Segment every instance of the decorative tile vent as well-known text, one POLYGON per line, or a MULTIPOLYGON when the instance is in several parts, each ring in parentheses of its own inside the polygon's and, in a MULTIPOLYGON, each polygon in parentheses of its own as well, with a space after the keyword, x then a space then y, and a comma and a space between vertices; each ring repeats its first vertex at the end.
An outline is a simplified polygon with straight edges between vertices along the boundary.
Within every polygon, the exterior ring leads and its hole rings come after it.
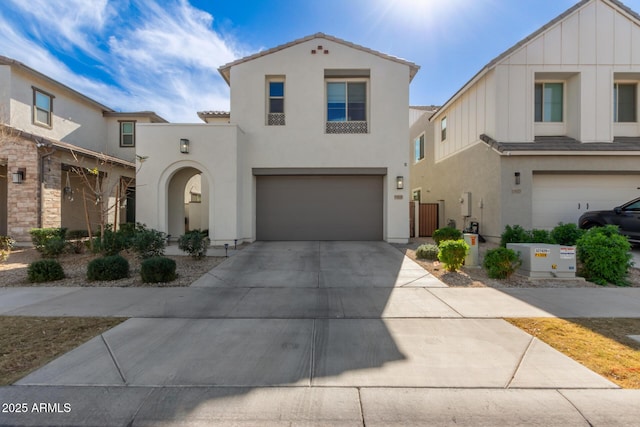
POLYGON ((268 125, 273 126, 284 126, 285 124, 285 114, 283 113, 269 113, 268 116, 268 125))
POLYGON ((326 134, 364 134, 368 133, 368 123, 365 121, 358 121, 342 122, 337 121, 333 122, 326 122, 326 134))

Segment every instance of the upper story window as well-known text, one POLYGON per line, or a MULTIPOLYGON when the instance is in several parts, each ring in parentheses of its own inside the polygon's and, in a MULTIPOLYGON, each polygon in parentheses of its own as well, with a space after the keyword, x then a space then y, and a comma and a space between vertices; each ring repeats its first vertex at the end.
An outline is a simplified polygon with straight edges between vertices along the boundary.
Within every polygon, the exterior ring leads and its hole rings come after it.
POLYGON ((54 96, 34 87, 33 90, 33 123, 49 127, 52 127, 53 100, 54 96))
POLYGON ((416 163, 421 160, 424 159, 424 149, 425 135, 423 134, 415 140, 414 153, 414 162, 417 162, 416 163))
POLYGON ((285 125, 285 111, 284 107, 285 101, 285 83, 283 78, 268 78, 267 81, 268 103, 267 108, 267 125, 285 125))
POLYGON ((447 118, 446 116, 441 119, 441 141, 445 141, 447 137, 447 118))
POLYGON ((551 83, 535 83, 534 108, 534 116, 535 122, 549 122, 556 123, 563 122, 563 112, 564 84, 556 82, 551 83))
POLYGON ((333 80, 327 81, 326 90, 327 109, 326 112, 326 133, 368 133, 367 116, 367 81, 360 79, 350 79, 348 80, 333 80))
POLYGON ((120 147, 135 147, 135 121, 120 121, 120 147))
POLYGON ((613 95, 614 103, 613 107, 614 117, 614 122, 623 123, 631 123, 637 121, 637 85, 634 83, 615 83, 613 95))

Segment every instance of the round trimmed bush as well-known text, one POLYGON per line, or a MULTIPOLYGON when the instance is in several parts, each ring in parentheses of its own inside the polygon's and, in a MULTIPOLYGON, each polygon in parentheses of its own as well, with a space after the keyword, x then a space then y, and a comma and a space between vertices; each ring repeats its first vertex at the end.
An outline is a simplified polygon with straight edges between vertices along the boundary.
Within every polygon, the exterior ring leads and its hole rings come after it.
POLYGON ((416 250, 416 256, 420 259, 437 260, 438 258, 439 249, 437 245, 433 244, 424 244, 419 246, 416 250))
POLYGON ((44 282, 54 281, 62 279, 65 277, 63 269, 58 261, 51 259, 45 259, 43 260, 35 261, 28 266, 27 272, 29 281, 37 283, 44 282))
POLYGON ((108 281, 121 279, 129 276, 129 264, 127 260, 120 255, 114 255, 98 258, 93 260, 88 264, 87 277, 90 280, 108 281))
POLYGON ((176 277, 176 262, 170 258, 162 257, 150 257, 141 262, 141 278, 144 283, 163 283, 173 281, 176 277))
POLYGON ((578 239, 584 235, 585 231, 579 228, 576 224, 572 223, 565 224, 561 223, 551 231, 551 238, 556 244, 570 246, 576 246, 578 239))
POLYGON ((455 228, 451 227, 446 227, 435 230, 432 237, 436 244, 440 246, 441 242, 449 240, 460 240, 463 236, 461 231, 455 228))
POLYGON ((483 266, 486 270, 490 278, 501 279, 506 279, 512 275, 522 263, 518 253, 510 249, 500 247, 486 252, 483 263, 483 266))
POLYGON ((631 246, 626 237, 619 233, 617 226, 608 225, 604 227, 595 227, 588 230, 577 242, 578 260, 582 263, 581 274, 588 280, 600 285, 605 285, 609 283, 620 286, 627 285, 626 277, 629 269, 632 265, 630 252, 631 246))
POLYGON ((469 245, 462 239, 456 240, 446 240, 441 242, 439 249, 438 259, 444 264, 446 269, 451 272, 454 272, 459 269, 463 265, 465 257, 466 257, 470 249, 469 245))

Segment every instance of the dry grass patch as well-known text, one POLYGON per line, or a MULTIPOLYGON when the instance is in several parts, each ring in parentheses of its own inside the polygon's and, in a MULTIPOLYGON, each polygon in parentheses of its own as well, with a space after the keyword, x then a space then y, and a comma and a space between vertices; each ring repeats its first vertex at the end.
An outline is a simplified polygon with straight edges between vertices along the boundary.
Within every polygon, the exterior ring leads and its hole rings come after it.
POLYGON ((640 335, 640 319, 568 319, 546 318, 527 318, 523 319, 505 319, 510 323, 520 328, 623 388, 632 389, 640 389, 640 342, 631 339, 627 335, 640 335))
POLYGON ((9 385, 52 360, 122 322, 127 319, 101 318, 95 318, 49 317, 45 318, 35 317, 0 317, 0 370, 0 386, 9 385))

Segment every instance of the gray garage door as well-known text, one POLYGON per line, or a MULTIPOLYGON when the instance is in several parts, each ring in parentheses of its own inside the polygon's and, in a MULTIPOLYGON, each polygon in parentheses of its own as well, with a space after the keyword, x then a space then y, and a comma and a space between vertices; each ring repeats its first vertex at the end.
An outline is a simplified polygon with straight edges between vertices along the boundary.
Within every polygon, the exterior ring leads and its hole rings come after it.
POLYGON ((334 176, 257 176, 256 199, 256 232, 258 240, 382 240, 383 230, 383 176, 334 176))

